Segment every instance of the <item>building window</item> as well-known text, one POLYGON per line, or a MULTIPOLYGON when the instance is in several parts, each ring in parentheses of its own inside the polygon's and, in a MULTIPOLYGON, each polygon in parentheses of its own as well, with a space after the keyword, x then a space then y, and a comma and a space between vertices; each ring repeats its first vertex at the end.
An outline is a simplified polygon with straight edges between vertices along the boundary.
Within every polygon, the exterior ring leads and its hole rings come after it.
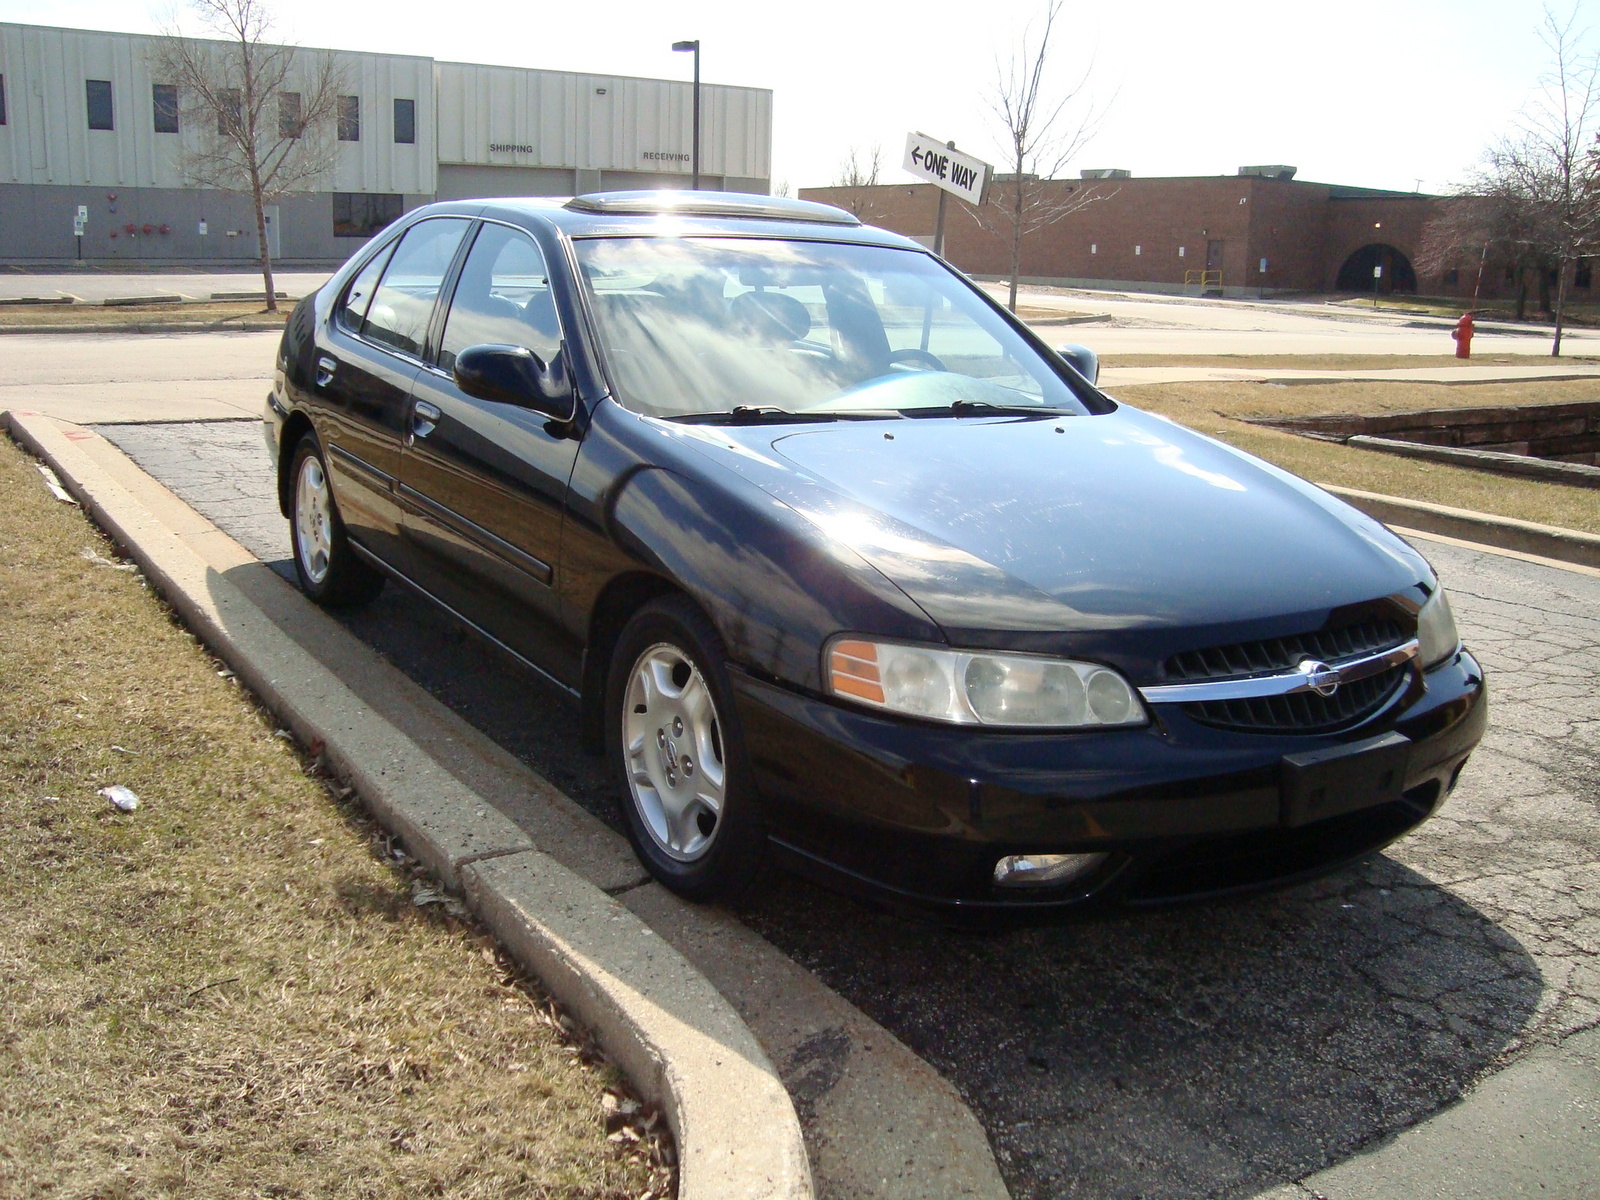
POLYGON ((403 196, 394 194, 340 193, 336 191, 333 195, 333 232, 336 237, 369 238, 403 215, 403 196))
POLYGON ((394 125, 394 143, 399 144, 415 144, 415 99, 395 99, 393 103, 394 125))
POLYGON ((1445 286, 1456 286, 1459 282, 1459 269, 1455 268, 1450 268, 1443 273, 1442 281, 1445 286))
POLYGON ((302 95, 296 92, 279 92, 279 137, 285 139, 298 139, 303 131, 302 108, 302 95))
POLYGON ((218 92, 217 131, 219 136, 236 138, 242 134, 243 124, 242 100, 239 89, 223 89, 218 92))
POLYGON ((1580 259, 1575 266, 1574 287, 1588 290, 1592 285, 1592 269, 1591 262, 1586 259, 1580 259))
POLYGON ((89 130, 114 130, 112 85, 110 81, 100 80, 86 80, 87 117, 89 130))
POLYGON ((176 85, 166 84, 152 84, 152 93, 154 124, 154 133, 179 133, 179 115, 178 92, 176 85))
POLYGON ((338 97, 337 136, 339 141, 360 142, 360 97, 356 95, 338 97))
POLYGON ((4 75, 0 73, 0 127, 7 124, 5 100, 4 75))

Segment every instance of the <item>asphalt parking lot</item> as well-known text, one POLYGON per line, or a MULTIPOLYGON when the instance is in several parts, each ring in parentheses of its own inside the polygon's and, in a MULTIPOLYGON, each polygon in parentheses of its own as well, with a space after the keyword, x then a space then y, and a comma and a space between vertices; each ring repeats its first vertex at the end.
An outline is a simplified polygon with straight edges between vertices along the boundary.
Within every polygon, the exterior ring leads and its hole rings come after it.
MULTIPOLYGON (((1442 816, 1359 869, 1270 898, 1002 934, 960 934, 881 913, 776 872, 741 916, 920 1053, 956 1084, 986 1127, 1016 1197, 1195 1197, 1251 1195, 1347 1158, 1359 1148, 1432 1114, 1486 1074, 1600 1021, 1600 699, 1591 683, 1600 665, 1600 578, 1427 540, 1418 542, 1449 586, 1463 634, 1491 673, 1492 729, 1442 816)), ((597 814, 615 821, 602 765, 578 753, 575 715, 567 704, 393 587, 371 609, 348 618, 350 628, 463 715, 597 814)), ((200 511, 289 576, 286 523, 278 516, 257 421, 108 425, 99 430, 200 511)))

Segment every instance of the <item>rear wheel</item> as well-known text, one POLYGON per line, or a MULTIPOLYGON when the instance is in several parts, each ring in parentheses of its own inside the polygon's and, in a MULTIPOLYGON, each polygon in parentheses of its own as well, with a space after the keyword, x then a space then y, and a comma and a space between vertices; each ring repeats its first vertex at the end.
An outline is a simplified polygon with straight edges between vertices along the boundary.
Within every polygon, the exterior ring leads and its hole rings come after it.
POLYGON ((616 646, 607 680, 606 741, 629 834, 636 853, 656 878, 677 892, 698 899, 730 899, 746 888, 760 866, 766 832, 752 786, 725 666, 725 653, 714 627, 692 604, 678 596, 652 601, 629 621, 616 646))
POLYGON ((297 575, 303 590, 317 603, 329 607, 356 606, 370 602, 380 591, 385 580, 381 574, 357 558, 348 541, 329 482, 325 458, 315 435, 307 432, 296 445, 292 462, 293 498, 291 538, 297 575))

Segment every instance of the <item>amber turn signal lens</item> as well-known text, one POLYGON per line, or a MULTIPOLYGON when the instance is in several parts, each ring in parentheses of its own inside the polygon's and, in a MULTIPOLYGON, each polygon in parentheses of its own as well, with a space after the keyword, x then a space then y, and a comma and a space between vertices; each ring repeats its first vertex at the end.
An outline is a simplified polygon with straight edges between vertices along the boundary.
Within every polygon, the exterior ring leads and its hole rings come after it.
POLYGON ((871 643, 860 641, 839 641, 834 643, 830 655, 830 673, 832 688, 836 693, 853 696, 881 705, 885 699, 879 672, 877 647, 871 643))

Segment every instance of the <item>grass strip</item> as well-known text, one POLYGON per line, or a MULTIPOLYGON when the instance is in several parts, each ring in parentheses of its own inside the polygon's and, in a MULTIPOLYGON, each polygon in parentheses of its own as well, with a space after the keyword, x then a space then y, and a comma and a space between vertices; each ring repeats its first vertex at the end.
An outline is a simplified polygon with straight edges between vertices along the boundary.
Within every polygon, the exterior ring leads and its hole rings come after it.
POLYGON ((23 329, 38 327, 84 326, 98 329, 132 327, 157 323, 191 323, 224 329, 247 321, 254 326, 265 321, 285 321, 293 303, 280 300, 279 313, 267 313, 260 299, 248 301, 214 301, 105 306, 98 304, 74 304, 0 307, 0 328, 23 329))
POLYGON ((658 1115, 640 1106, 579 1030, 354 806, 348 791, 299 754, 270 719, 178 622, 76 508, 52 498, 32 460, 0 438, 0 1195, 22 1197, 332 1196, 349 1197, 656 1197, 673 1190, 672 1149, 658 1115), (117 784, 138 795, 138 807, 124 812, 100 792, 117 784))
POLYGON ((1246 418, 1333 414, 1370 414, 1440 408, 1549 403, 1598 398, 1599 380, 1504 384, 1439 385, 1370 381, 1289 386, 1240 382, 1218 382, 1148 385, 1115 389, 1117 397, 1137 407, 1162 414, 1314 481, 1467 509, 1600 534, 1600 497, 1596 490, 1399 457, 1308 438, 1247 423, 1246 418))

